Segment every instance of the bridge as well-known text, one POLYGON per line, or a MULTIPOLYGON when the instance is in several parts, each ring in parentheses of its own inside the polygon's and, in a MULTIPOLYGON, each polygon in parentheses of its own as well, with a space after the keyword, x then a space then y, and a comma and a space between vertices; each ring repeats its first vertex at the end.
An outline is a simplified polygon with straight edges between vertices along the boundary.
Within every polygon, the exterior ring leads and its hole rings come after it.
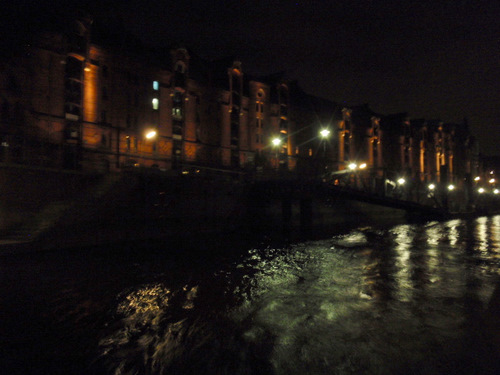
MULTIPOLYGON (((389 196, 380 195, 345 185, 339 185, 317 178, 300 178, 289 176, 289 177, 256 179, 252 183, 251 195, 255 198, 259 196, 263 199, 281 200, 283 209, 283 219, 286 221, 290 215, 290 206, 292 201, 296 201, 300 202, 301 220, 307 221, 312 219, 312 201, 332 202, 333 203, 346 200, 362 202, 372 205, 405 211, 407 217, 412 219, 435 220, 445 219, 459 216, 459 213, 452 213, 442 207, 419 203, 412 201, 389 196)), ((462 216, 467 213, 461 213, 462 216)))

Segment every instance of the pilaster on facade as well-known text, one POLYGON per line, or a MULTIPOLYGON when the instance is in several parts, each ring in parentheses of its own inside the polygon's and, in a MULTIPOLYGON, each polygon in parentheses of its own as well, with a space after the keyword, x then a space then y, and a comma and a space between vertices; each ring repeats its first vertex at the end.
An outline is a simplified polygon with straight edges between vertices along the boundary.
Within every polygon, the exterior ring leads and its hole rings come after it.
POLYGON ((346 169, 347 165, 351 161, 355 151, 352 146, 353 127, 352 120, 352 110, 345 107, 342 111, 342 119, 339 123, 338 133, 338 137, 339 147, 338 145, 339 154, 338 158, 339 164, 339 170, 346 169))
POLYGON ((369 167, 376 171, 377 176, 383 176, 383 156, 382 149, 383 145, 382 141, 383 137, 382 131, 380 125, 380 117, 372 116, 371 119, 371 125, 368 129, 368 159, 367 163, 369 167))

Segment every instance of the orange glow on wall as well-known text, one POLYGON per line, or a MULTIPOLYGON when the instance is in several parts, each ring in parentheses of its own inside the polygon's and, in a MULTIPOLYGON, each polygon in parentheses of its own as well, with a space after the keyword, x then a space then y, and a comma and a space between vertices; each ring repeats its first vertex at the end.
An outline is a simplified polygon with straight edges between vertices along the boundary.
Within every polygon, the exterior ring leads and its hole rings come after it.
POLYGON ((98 74, 97 67, 93 65, 89 65, 89 70, 84 72, 84 79, 83 86, 84 84, 83 107, 83 118, 85 122, 90 122, 94 123, 97 122, 97 115, 98 111, 97 107, 98 103, 98 74))
POLYGON ((186 160, 189 161, 194 161, 196 157, 196 146, 195 144, 187 143, 185 145, 185 151, 184 149, 186 160))

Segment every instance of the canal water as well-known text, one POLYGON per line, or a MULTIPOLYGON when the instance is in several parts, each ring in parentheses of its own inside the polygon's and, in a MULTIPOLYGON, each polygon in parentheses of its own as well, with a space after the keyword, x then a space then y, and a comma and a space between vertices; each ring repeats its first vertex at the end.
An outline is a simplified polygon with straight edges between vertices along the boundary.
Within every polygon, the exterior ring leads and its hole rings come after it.
POLYGON ((213 239, 188 238, 165 241, 131 243, 93 248, 1 257, 0 332, 2 374, 21 374, 496 374, 499 369, 499 328, 494 315, 499 304, 500 216, 473 219, 398 225, 382 229, 365 227, 315 240, 289 243, 265 239, 224 237, 213 239))

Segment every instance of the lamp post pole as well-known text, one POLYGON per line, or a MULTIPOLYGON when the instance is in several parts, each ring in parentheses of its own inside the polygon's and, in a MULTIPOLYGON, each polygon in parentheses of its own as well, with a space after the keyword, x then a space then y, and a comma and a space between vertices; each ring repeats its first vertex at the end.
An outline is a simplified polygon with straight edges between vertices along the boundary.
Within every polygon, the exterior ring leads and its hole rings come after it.
POLYGON ((279 153, 279 147, 281 143, 281 139, 277 137, 272 140, 272 143, 275 149, 276 168, 277 171, 279 168, 279 156, 278 151, 279 153))
POLYGON ((324 129, 319 132, 319 133, 322 138, 323 146, 323 158, 327 157, 326 156, 326 141, 330 134, 330 130, 326 129, 324 129))

